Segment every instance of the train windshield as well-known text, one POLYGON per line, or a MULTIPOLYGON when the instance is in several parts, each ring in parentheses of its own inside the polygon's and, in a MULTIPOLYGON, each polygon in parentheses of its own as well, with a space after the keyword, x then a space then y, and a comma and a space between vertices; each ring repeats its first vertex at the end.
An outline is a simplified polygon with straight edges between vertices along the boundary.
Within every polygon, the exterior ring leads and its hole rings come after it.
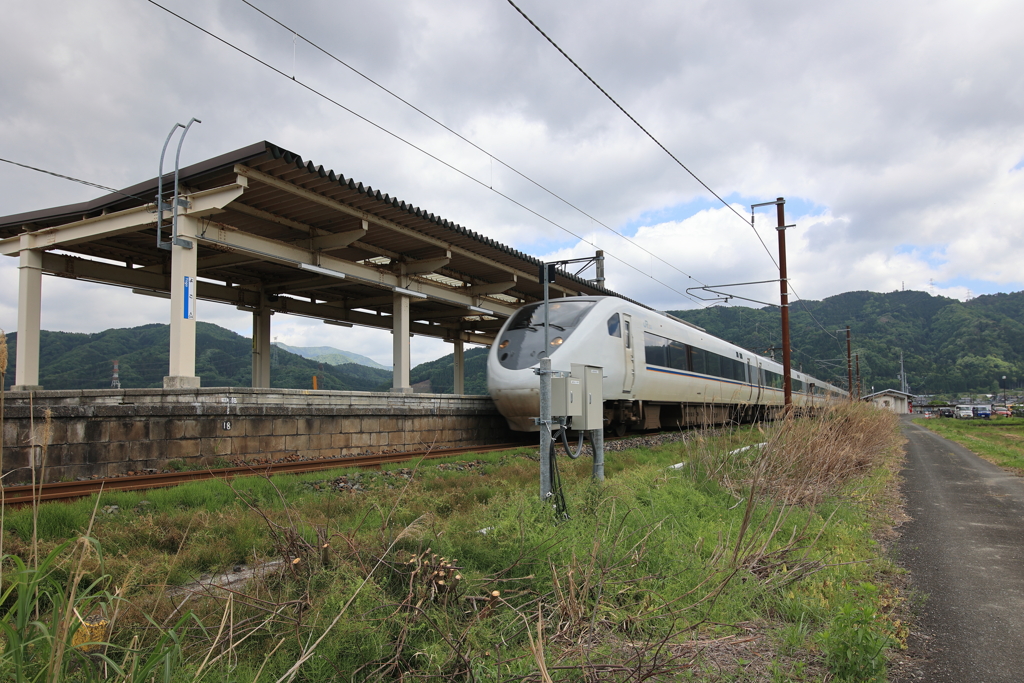
MULTIPOLYGON (((498 344, 498 359, 502 366, 511 369, 522 369, 537 364, 544 349, 544 303, 535 303, 520 308, 512 318, 498 344)), ((565 342, 588 311, 595 305, 595 301, 579 300, 551 302, 548 307, 549 343, 548 355, 552 354, 565 342)))
MULTIPOLYGON (((593 301, 550 302, 548 308, 548 315, 549 325, 556 330, 565 330, 576 326, 581 317, 594 305, 593 301)), ((520 308, 513 318, 507 330, 535 329, 544 327, 544 310, 543 303, 536 303, 520 308)))

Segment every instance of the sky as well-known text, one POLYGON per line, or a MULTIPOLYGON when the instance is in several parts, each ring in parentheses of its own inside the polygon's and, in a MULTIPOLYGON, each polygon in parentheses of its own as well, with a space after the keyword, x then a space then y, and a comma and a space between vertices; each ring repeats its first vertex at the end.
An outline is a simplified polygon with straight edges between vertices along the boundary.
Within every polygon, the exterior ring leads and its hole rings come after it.
MULTIPOLYGON (((40 0, 6 4, 0 55, 0 157, 111 187, 125 187, 156 176, 162 142, 174 124, 197 118, 182 146, 182 166, 264 140, 546 261, 606 252, 607 287, 663 311, 713 305, 687 288, 778 279, 775 207, 760 208, 752 228, 749 205, 785 197, 789 278, 797 298, 819 299, 847 291, 915 289, 957 298, 1024 289, 1024 46, 1024 3, 997 2, 749 0, 615 2, 515 0, 519 7, 681 163, 637 127, 505 0, 417 0, 382 2, 159 0, 167 8, 253 56, 247 56, 146 0, 40 0), (348 64, 472 142, 467 143, 347 68, 348 64), (719 202, 682 164, 724 200, 719 202)), ((42 329, 87 332, 168 321, 168 303, 115 288, 45 277, 42 329)), ((0 162, 0 216, 92 199, 103 191, 0 162)), ((278 314, 271 335, 292 346, 336 346, 391 365, 391 333, 363 328, 340 328, 278 314)), ((17 330, 17 259, 0 262, 0 329, 17 330)), ((197 317, 251 336, 251 317, 228 306, 202 302, 197 317)), ((443 341, 413 338, 414 364, 451 352, 443 341)), ((727 289, 756 301, 777 302, 778 284, 727 289)))

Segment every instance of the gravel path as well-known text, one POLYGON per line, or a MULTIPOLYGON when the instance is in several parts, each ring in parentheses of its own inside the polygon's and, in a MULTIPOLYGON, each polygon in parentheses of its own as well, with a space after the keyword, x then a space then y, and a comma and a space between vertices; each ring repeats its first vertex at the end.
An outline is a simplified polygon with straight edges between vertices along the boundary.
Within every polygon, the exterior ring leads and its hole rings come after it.
POLYGON ((919 626, 908 644, 912 655, 923 663, 913 679, 932 682, 1015 683, 1024 680, 1024 649, 1020 645, 1020 634, 1024 632, 1024 480, 988 463, 964 448, 908 421, 904 422, 908 459, 904 473, 907 511, 914 521, 907 525, 897 545, 899 562, 911 571, 911 588, 926 595, 919 626))

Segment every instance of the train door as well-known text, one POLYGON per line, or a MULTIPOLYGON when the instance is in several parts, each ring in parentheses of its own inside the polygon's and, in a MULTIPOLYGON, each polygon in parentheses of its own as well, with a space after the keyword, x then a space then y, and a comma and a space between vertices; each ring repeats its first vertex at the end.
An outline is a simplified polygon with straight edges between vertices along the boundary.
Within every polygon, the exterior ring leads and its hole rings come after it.
POLYGON ((758 362, 755 372, 755 378, 754 380, 757 386, 757 392, 755 400, 755 403, 759 404, 762 402, 763 390, 763 377, 764 375, 760 361, 758 362))
POLYGON ((635 380, 636 371, 635 366, 635 347, 632 335, 631 322, 631 316, 627 314, 622 314, 623 322, 624 366, 623 385, 623 393, 628 393, 632 392, 635 380))
POLYGON ((746 361, 746 368, 748 388, 748 395, 747 400, 752 402, 755 398, 754 391, 754 386, 756 382, 756 371, 753 367, 749 359, 746 361))

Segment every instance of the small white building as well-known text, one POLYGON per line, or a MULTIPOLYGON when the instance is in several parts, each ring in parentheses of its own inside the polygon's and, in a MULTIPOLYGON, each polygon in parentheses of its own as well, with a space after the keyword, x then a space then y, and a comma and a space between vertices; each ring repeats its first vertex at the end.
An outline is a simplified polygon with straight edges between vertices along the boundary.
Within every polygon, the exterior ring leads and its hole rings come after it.
POLYGON ((897 390, 891 389, 882 390, 862 397, 862 400, 873 403, 877 407, 887 409, 899 414, 907 414, 911 412, 910 409, 914 395, 897 390))

